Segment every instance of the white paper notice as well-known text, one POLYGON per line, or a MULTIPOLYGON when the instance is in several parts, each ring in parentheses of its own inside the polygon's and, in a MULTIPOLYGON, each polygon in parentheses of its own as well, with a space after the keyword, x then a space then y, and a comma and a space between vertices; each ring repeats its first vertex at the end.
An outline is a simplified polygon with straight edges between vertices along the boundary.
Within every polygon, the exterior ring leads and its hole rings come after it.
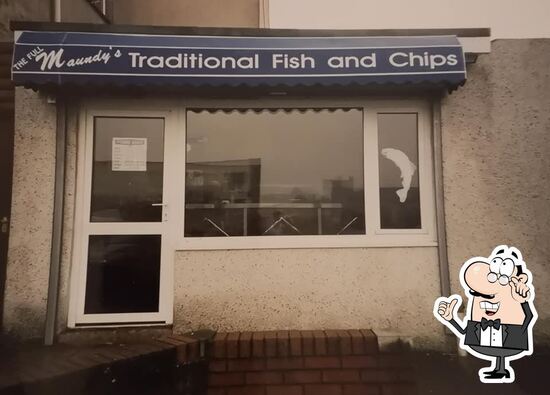
POLYGON ((113 137, 112 144, 112 171, 147 171, 147 138, 131 138, 113 137))

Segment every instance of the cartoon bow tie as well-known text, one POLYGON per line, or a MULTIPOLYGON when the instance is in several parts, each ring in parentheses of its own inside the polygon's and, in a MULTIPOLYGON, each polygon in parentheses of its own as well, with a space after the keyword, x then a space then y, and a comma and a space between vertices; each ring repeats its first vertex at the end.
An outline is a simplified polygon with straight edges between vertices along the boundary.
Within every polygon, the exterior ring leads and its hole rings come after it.
POLYGON ((492 320, 487 320, 486 318, 482 318, 481 322, 481 326, 484 331, 487 327, 492 327, 496 329, 498 331, 501 325, 501 321, 500 319, 492 320))

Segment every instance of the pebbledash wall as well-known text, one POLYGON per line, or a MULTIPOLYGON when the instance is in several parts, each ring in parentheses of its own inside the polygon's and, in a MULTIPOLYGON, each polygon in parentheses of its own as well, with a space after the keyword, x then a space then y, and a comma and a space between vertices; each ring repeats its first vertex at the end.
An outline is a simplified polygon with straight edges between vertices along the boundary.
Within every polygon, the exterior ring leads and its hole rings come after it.
POLYGON ((514 245, 522 251, 527 267, 531 270, 536 294, 535 304, 539 317, 534 327, 535 344, 550 344, 550 158, 550 89, 550 39, 493 40, 490 54, 480 56, 477 62, 468 68, 468 81, 464 86, 443 101, 442 116, 444 185, 447 236, 452 286, 453 291, 461 291, 458 275, 460 265, 471 256, 488 255, 497 244, 514 245))
MULTIPOLYGON (((550 173, 550 112, 550 70, 550 39, 494 40, 490 54, 480 55, 475 64, 468 65, 468 83, 442 100, 443 161, 447 240, 453 290, 462 293, 457 275, 461 264, 471 256, 488 254, 496 244, 509 243, 521 248, 528 266, 533 273, 539 319, 535 327, 536 344, 550 344, 550 250, 548 239, 550 232, 550 173)), ((204 326, 223 331, 242 330, 371 328, 380 335, 399 336, 413 340, 415 347, 441 348, 452 343, 431 313, 434 301, 440 293, 437 247, 410 248, 378 248, 271 250, 177 251, 175 261, 174 332, 183 332, 204 326)), ((12 219, 5 299, 4 330, 15 337, 23 339, 42 337, 45 318, 53 207, 55 139, 55 105, 49 104, 42 94, 17 87, 16 98, 16 130, 12 219)), ((67 332, 68 297, 74 205, 77 128, 75 102, 69 112, 62 271, 58 317, 58 332, 67 332)))

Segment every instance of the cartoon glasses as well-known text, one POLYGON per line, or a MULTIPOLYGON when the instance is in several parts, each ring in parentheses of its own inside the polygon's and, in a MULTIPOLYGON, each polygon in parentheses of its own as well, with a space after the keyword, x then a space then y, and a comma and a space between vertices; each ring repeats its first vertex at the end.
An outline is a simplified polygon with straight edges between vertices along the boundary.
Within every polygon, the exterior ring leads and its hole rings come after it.
POLYGON ((488 273, 487 278, 490 283, 495 283, 498 279, 498 282, 502 285, 506 285, 508 284, 510 280, 509 276, 505 275, 497 275, 499 274, 493 272, 489 272, 489 275, 488 273))

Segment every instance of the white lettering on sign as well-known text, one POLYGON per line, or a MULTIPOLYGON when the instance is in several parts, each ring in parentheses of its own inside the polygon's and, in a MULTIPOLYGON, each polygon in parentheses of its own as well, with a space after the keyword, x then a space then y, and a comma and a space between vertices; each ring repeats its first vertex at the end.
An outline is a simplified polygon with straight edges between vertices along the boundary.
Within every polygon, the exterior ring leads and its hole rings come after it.
POLYGON ((38 62, 42 62, 40 68, 43 72, 46 69, 51 70, 53 67, 60 68, 66 63, 62 59, 62 57, 64 50, 60 49, 56 51, 43 52, 36 56, 35 60, 38 62))
POLYGON ((107 64, 111 58, 111 54, 100 49, 96 54, 84 57, 64 59, 63 55, 65 50, 62 47, 61 49, 49 51, 43 51, 37 54, 35 58, 36 62, 42 62, 40 68, 42 71, 46 70, 50 70, 53 68, 60 68, 66 65, 68 67, 72 67, 95 63, 102 63, 107 64))
POLYGON ((432 70, 445 65, 452 66, 456 66, 458 62, 457 58, 455 54, 444 55, 438 54, 430 54, 426 52, 422 55, 415 54, 411 52, 407 53, 403 52, 396 52, 389 57, 389 61, 392 66, 401 68, 402 67, 428 67, 432 70))
POLYGON ((361 57, 353 56, 334 56, 328 59, 328 66, 332 68, 338 68, 336 69, 347 68, 372 68, 376 67, 376 53, 369 54, 361 57))
POLYGON ((129 138, 113 137, 112 142, 112 171, 147 171, 147 138, 129 138))
POLYGON ((161 56, 151 56, 143 55, 139 52, 129 52, 132 68, 144 68, 144 67, 161 69, 166 67, 172 69, 201 69, 205 68, 210 69, 259 69, 260 62, 258 53, 251 56, 232 57, 234 56, 224 56, 220 57, 210 56, 205 57, 203 54, 189 53, 179 53, 175 55, 167 57, 161 56))
MULTIPOLYGON (((449 69, 462 63, 462 52, 441 48, 414 49, 405 47, 388 51, 388 48, 353 48, 351 55, 347 48, 330 48, 294 49, 276 48, 272 49, 236 48, 213 48, 204 53, 198 48, 180 52, 151 47, 146 50, 134 49, 120 49, 104 46, 100 48, 89 45, 85 47, 78 47, 73 44, 61 44, 57 47, 34 45, 30 48, 16 45, 16 54, 12 66, 14 72, 49 72, 88 74, 130 75, 134 72, 140 75, 153 71, 152 75, 161 75, 172 70, 193 70, 205 72, 205 76, 211 75, 217 77, 224 76, 228 73, 219 72, 208 73, 209 70, 216 71, 235 70, 230 76, 253 76, 264 77, 289 75, 294 76, 315 74, 317 78, 324 75, 335 76, 349 74, 379 75, 428 73, 455 72, 449 69), (230 50, 217 55, 216 50, 230 50), (239 73, 239 71, 253 71, 248 73, 239 73)), ((184 76, 184 74, 173 73, 174 76, 184 76)))
POLYGON ((19 70, 24 67, 24 66, 28 64, 28 61, 24 58, 22 58, 16 62, 14 62, 13 67, 15 70, 19 70))
POLYGON ((312 57, 301 54, 297 56, 291 56, 287 54, 272 54, 272 68, 275 69, 279 68, 279 66, 284 69, 298 69, 315 68, 315 61, 312 57))

